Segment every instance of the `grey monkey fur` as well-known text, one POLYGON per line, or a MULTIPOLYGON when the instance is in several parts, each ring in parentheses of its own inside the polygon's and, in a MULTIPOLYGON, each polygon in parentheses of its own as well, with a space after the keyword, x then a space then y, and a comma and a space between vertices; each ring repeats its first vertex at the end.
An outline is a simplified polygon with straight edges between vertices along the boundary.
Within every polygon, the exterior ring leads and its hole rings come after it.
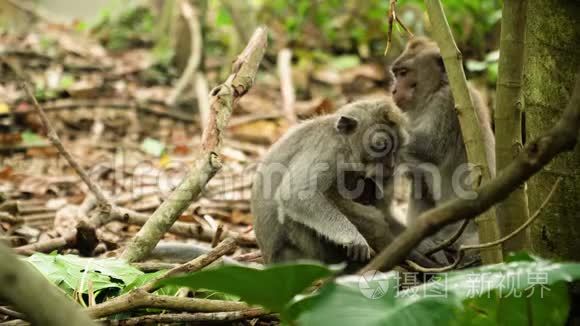
POLYGON ((396 228, 397 224, 388 214, 384 214, 375 207, 364 205, 355 201, 363 190, 360 181, 365 178, 377 179, 379 184, 395 169, 397 149, 407 141, 406 119, 390 98, 378 100, 369 100, 352 103, 342 108, 334 114, 318 118, 302 123, 289 132, 272 147, 258 167, 252 190, 251 208, 255 219, 254 225, 257 241, 266 263, 311 259, 327 263, 336 263, 345 261, 352 267, 369 259, 372 253, 383 249, 394 237, 392 228, 396 228), (349 187, 355 183, 355 191, 344 191, 349 187))
MULTIPOLYGON (((409 42, 404 51, 391 66, 396 78, 394 96, 397 103, 409 118, 411 140, 403 155, 412 172, 413 184, 413 192, 409 207, 408 220, 412 221, 423 212, 443 202, 456 197, 458 188, 469 192, 469 184, 460 184, 461 189, 457 187, 459 179, 454 181, 454 175, 468 160, 451 90, 447 79, 439 49, 435 43, 425 38, 418 37, 409 42), (440 181, 429 176, 434 171, 440 174, 440 181)), ((495 167, 494 138, 490 120, 490 113, 477 92, 471 87, 470 90, 480 125, 484 133, 486 154, 491 176, 495 175, 495 167)), ((475 224, 471 222, 458 243, 478 243, 478 238, 475 224)), ((434 237, 437 239, 448 238, 458 228, 457 224, 445 228, 434 237)), ((463 176, 467 176, 465 167, 463 176)))

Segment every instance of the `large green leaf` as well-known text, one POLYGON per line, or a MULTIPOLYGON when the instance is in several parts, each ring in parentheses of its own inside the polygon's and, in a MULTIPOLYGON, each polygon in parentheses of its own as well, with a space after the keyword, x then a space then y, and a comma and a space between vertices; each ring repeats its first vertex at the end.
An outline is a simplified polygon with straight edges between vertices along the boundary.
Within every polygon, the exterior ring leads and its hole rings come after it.
POLYGON ((580 263, 556 263, 524 254, 511 256, 506 263, 445 274, 437 275, 437 280, 397 292, 396 274, 387 274, 387 285, 379 286, 363 282, 361 277, 355 278, 351 277, 340 283, 329 284, 316 294, 296 301, 287 311, 286 315, 304 325, 332 324, 337 325, 508 325, 561 325, 565 323, 569 310, 569 298, 565 282, 570 282, 580 278, 580 263), (380 289, 377 295, 368 289, 380 289))
POLYGON ((195 289, 202 288, 232 294, 238 296, 247 303, 260 305, 277 312, 282 312, 287 303, 296 295, 302 292, 316 280, 332 275, 332 271, 327 267, 315 264, 298 263, 300 264, 291 264, 273 265, 264 269, 258 269, 240 266, 223 266, 213 269, 200 271, 183 276, 171 278, 157 283, 161 285, 170 285, 185 286, 195 289))
POLYGON ((390 273, 379 279, 367 280, 363 277, 353 277, 343 278, 340 282, 328 284, 317 295, 308 297, 298 301, 289 308, 287 315, 292 319, 296 319, 300 325, 391 325, 444 325, 454 317, 454 312, 460 308, 460 301, 447 297, 433 295, 428 297, 422 297, 420 301, 414 296, 403 297, 398 290, 398 274, 390 273))
POLYGON ((432 290, 441 288, 444 285, 448 292, 452 292, 461 298, 466 299, 484 295, 493 290, 499 291, 499 294, 504 296, 515 291, 522 291, 538 285, 548 286, 561 281, 570 282, 580 278, 580 264, 576 263, 558 263, 531 256, 519 256, 517 261, 510 261, 501 264, 489 265, 463 271, 445 274, 443 281, 426 283, 419 288, 418 291, 428 293, 432 290))

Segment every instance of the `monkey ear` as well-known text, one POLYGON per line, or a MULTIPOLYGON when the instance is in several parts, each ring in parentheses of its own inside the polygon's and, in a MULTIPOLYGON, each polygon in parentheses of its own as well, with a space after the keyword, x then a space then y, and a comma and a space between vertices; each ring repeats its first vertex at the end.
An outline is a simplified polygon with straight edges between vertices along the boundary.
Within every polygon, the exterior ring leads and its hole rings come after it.
POLYGON ((352 117, 346 116, 340 116, 337 121, 335 127, 338 132, 344 134, 349 134, 353 132, 356 128, 358 125, 358 120, 352 117))

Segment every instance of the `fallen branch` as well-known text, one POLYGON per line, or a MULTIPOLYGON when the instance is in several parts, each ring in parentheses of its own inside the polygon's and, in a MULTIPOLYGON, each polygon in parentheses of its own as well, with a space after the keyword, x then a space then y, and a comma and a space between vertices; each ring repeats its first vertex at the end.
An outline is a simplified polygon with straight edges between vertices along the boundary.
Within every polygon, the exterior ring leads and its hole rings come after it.
POLYGON ((231 239, 227 239, 206 254, 202 255, 191 261, 175 267, 136 289, 128 293, 112 299, 100 304, 85 309, 93 318, 98 318, 121 312, 143 307, 169 309, 188 311, 222 311, 239 310, 248 308, 247 304, 242 303, 227 301, 222 302, 214 300, 195 299, 179 297, 173 297, 159 296, 151 294, 156 288, 155 284, 159 281, 175 275, 197 271, 208 265, 236 247, 235 241, 231 239))
POLYGON ((475 199, 454 199, 424 213, 407 229, 360 271, 361 274, 371 270, 390 270, 403 260, 423 239, 435 233, 445 226, 466 218, 472 219, 479 214, 487 210, 500 201, 504 199, 515 189, 544 167, 557 155, 563 152, 573 150, 578 142, 580 123, 580 71, 576 76, 575 86, 569 103, 561 118, 554 127, 542 136, 527 144, 522 152, 493 180, 474 190, 476 194, 475 199))
POLYGON ((51 252, 55 250, 67 247, 72 247, 76 242, 76 233, 72 233, 68 235, 48 240, 13 248, 14 252, 20 255, 31 255, 37 252, 41 252, 46 253, 51 252))
MULTIPOLYGON (((158 117, 166 118, 182 122, 195 122, 196 120, 192 116, 166 109, 166 104, 163 102, 148 100, 150 101, 144 101, 117 99, 105 99, 99 98, 90 100, 76 99, 59 99, 40 103, 44 111, 49 113, 67 110, 75 110, 85 108, 100 108, 118 110, 134 110, 140 113, 149 114, 158 117), (155 108, 159 106, 163 108, 155 108)), ((12 115, 17 116, 22 116, 33 112, 36 109, 22 108, 17 111, 11 112, 0 112, 0 118, 7 117, 12 115)), ((19 101, 15 101, 12 105, 17 105, 19 101)))
POLYGON ((292 53, 290 49, 284 47, 278 54, 277 63, 278 61, 278 71, 280 82, 280 86, 282 98, 283 106, 283 112, 285 116, 289 123, 294 124, 297 122, 297 118, 296 114, 294 110, 295 100, 295 92, 292 80, 292 76, 291 63, 292 53))
POLYGON ((202 269, 237 247, 237 245, 234 239, 229 238, 223 241, 209 252, 194 259, 186 263, 173 268, 141 287, 144 290, 150 292, 155 289, 155 284, 160 280, 168 278, 176 275, 194 272, 202 269))
POLYGON ((233 109, 234 101, 245 94, 252 85, 266 47, 267 39, 267 30, 263 27, 257 29, 248 45, 233 64, 233 73, 228 78, 225 83, 213 89, 210 94, 212 98, 209 123, 202 135, 202 152, 197 160, 196 166, 185 178, 182 182, 171 194, 168 199, 161 204, 128 245, 121 257, 130 262, 138 261, 147 256, 180 215, 199 195, 207 183, 222 166, 217 153, 220 148, 223 133, 226 127, 233 109))
MULTIPOLYGON (((186 222, 181 222, 177 221, 169 228, 168 232, 181 236, 194 238, 200 240, 211 242, 216 236, 216 231, 204 226, 186 222)), ((117 221, 124 222, 129 224, 142 226, 146 224, 149 218, 149 215, 124 208, 118 207, 115 206, 111 214, 111 219, 117 221)), ((256 246, 256 240, 253 236, 229 230, 224 230, 218 240, 222 240, 227 237, 235 238, 241 245, 252 246, 256 246)))
POLYGON ((27 320, 34 325, 52 326, 71 325, 85 326, 96 325, 88 316, 82 312, 76 304, 65 298, 60 289, 53 285, 39 272, 31 265, 22 261, 6 247, 0 243, 0 279, 3 283, 0 287, 0 299, 10 304, 19 312, 25 315, 27 320))
POLYGON ((140 308, 153 308, 193 312, 212 312, 235 311, 249 308, 248 304, 241 302, 204 299, 178 297, 152 294, 142 289, 136 289, 127 294, 94 306, 85 309, 86 313, 96 319, 118 313, 140 308))
POLYGON ((207 323, 222 323, 255 318, 270 314, 270 313, 260 308, 256 308, 254 309, 250 309, 238 311, 207 313, 184 313, 174 314, 168 313, 153 315, 140 316, 122 320, 113 320, 108 322, 108 325, 116 326, 119 325, 140 325, 153 323, 156 324, 193 323, 197 324, 202 322, 207 323))

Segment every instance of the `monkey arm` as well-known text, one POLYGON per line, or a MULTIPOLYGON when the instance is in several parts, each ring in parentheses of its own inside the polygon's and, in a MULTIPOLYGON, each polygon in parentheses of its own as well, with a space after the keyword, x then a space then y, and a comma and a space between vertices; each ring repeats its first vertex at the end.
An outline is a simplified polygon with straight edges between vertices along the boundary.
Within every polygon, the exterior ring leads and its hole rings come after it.
MULTIPOLYGON (((392 228, 401 229, 400 233, 404 227, 397 222, 394 218, 389 215, 385 215, 375 208, 355 202, 347 200, 340 200, 336 203, 344 213, 351 218, 351 220, 376 252, 380 252, 395 239, 392 228)), ((423 253, 434 247, 435 243, 431 239, 427 239, 409 253, 409 259, 425 267, 432 268, 450 264, 443 254, 439 254, 432 259, 424 255, 423 253)))
POLYGON ((330 241, 348 248, 363 247, 369 247, 367 242, 358 230, 328 197, 329 189, 335 184, 336 176, 332 166, 312 164, 302 170, 292 166, 284 176, 275 194, 275 198, 280 208, 280 214, 279 219, 289 218, 296 222, 306 226, 330 241))
POLYGON ((404 152, 404 156, 406 161, 416 163, 427 162, 437 164, 439 159, 439 155, 437 155, 434 149, 435 144, 433 142, 431 131, 422 129, 418 129, 413 131, 412 135, 412 139, 410 143, 405 147, 404 152))

